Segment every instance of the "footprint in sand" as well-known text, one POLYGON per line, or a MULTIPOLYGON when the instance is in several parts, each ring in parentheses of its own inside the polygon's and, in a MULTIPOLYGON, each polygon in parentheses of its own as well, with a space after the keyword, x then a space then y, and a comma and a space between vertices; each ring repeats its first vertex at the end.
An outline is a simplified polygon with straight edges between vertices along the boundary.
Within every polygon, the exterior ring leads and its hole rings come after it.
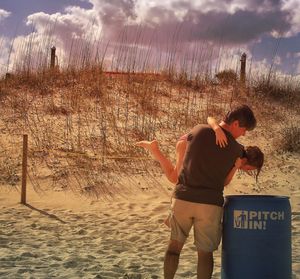
POLYGON ((140 236, 134 236, 132 237, 131 237, 127 240, 129 241, 133 243, 134 243, 139 240, 140 240, 140 236))
POLYGON ((29 252, 24 252, 20 255, 21 259, 20 257, 21 261, 23 258, 37 258, 38 256, 29 252))
POLYGON ((11 241, 10 240, 6 238, 0 237, 0 247, 2 248, 7 247, 10 243, 11 245, 11 241))
POLYGON ((22 268, 18 269, 17 273, 19 274, 23 274, 28 272, 31 273, 33 272, 33 270, 29 268, 22 268))
POLYGON ((87 233, 88 232, 84 229, 79 229, 76 233, 79 235, 86 235, 87 233))

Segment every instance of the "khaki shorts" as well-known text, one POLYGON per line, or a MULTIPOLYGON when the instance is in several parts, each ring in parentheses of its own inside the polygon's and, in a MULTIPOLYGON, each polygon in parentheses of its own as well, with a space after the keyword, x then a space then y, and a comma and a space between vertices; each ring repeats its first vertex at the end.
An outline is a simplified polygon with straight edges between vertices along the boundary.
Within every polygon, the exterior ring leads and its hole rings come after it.
POLYGON ((195 203, 177 199, 173 199, 171 207, 171 211, 170 215, 166 221, 166 224, 170 226, 171 230, 171 240, 176 240, 184 244, 193 225, 194 228, 194 243, 197 249, 202 251, 211 252, 217 249, 221 239, 222 231, 222 223, 223 208, 215 205, 195 203))

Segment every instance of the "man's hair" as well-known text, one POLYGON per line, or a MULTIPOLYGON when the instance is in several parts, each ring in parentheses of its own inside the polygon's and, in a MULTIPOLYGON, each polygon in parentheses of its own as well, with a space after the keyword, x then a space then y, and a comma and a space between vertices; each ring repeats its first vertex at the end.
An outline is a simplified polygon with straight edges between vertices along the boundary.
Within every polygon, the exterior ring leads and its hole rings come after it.
POLYGON ((243 157, 247 158, 247 165, 250 165, 256 168, 256 169, 253 173, 254 176, 257 182, 258 176, 260 174, 262 167, 264 163, 264 153, 256 146, 247 146, 244 151, 244 153, 243 157))
POLYGON ((230 111, 225 115, 224 122, 229 125, 235 121, 238 120, 239 122, 239 126, 241 127, 245 127, 247 131, 253 130, 256 126, 256 120, 253 111, 246 105, 242 105, 236 107, 230 111))

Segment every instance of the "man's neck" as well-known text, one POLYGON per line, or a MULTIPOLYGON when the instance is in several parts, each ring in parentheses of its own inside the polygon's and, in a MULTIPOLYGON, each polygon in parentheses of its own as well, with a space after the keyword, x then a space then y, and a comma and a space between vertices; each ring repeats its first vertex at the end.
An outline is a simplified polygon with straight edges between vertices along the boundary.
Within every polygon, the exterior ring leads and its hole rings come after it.
POLYGON ((221 127, 227 131, 231 133, 231 131, 230 126, 223 121, 221 121, 219 125, 221 127))
POLYGON ((226 123, 223 121, 221 121, 219 125, 221 127, 228 132, 234 137, 233 135, 231 126, 226 123))

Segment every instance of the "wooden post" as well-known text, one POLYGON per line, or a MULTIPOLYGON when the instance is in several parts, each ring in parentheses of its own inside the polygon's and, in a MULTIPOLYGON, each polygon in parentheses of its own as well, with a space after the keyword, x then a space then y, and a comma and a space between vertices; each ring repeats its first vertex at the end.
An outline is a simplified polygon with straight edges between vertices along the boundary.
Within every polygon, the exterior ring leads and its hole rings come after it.
POLYGON ((56 50, 55 46, 52 46, 51 49, 51 57, 50 68, 53 69, 54 69, 55 65, 55 60, 56 56, 55 54, 56 50))
POLYGON ((240 80, 243 85, 245 85, 246 79, 246 60, 247 56, 246 53, 243 53, 241 57, 241 65, 240 76, 240 80))
POLYGON ((26 191, 27 173, 27 162, 28 144, 28 135, 23 135, 23 150, 22 167, 22 179, 21 196, 21 204, 26 204, 26 191))
POLYGON ((12 76, 11 73, 6 73, 5 78, 5 80, 7 80, 11 79, 12 76))

